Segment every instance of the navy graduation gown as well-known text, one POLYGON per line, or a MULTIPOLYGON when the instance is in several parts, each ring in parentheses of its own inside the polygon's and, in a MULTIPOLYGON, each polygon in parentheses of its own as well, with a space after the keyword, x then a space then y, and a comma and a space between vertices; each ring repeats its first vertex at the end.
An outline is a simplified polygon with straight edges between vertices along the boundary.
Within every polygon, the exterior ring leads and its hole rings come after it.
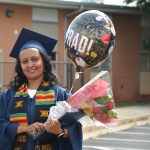
MULTIPOLYGON (((9 89, 6 93, 2 93, 0 96, 0 150, 4 150, 2 149, 9 150, 13 150, 13 143, 15 139, 18 125, 14 123, 10 123, 9 121, 9 117, 11 105, 15 92, 13 89, 9 89)), ((80 123, 78 122, 77 122, 72 125, 68 127, 67 127, 69 135, 69 138, 62 138, 64 137, 58 138, 54 135, 45 131, 44 133, 39 136, 38 141, 47 139, 50 140, 50 143, 52 147, 52 150, 82 150, 82 127, 80 123)), ((35 100, 34 98, 32 99, 28 97, 28 105, 27 110, 28 124, 30 124, 34 123, 35 100)), ((57 85, 52 88, 54 88, 56 100, 59 101, 66 100, 68 97, 68 92, 64 89, 57 85)), ((30 135, 28 135, 27 150, 34 150, 34 143, 37 141, 34 141, 30 135)))

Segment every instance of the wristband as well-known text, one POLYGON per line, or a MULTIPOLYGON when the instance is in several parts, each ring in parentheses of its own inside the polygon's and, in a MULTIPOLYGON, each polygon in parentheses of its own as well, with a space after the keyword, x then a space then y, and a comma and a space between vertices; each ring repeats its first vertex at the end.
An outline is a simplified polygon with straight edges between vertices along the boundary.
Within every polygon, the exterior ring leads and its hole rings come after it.
POLYGON ((65 133, 64 129, 62 129, 62 133, 61 133, 56 137, 61 137, 65 135, 65 133))

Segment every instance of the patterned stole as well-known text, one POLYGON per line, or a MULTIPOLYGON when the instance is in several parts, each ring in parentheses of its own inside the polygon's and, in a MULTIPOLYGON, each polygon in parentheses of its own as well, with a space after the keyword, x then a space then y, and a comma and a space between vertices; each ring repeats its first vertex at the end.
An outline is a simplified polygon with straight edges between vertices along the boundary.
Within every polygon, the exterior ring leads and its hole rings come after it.
MULTIPOLYGON (((47 119, 50 107, 54 105, 56 103, 54 90, 51 88, 49 82, 42 82, 42 83, 38 89, 37 90, 35 97, 35 122, 40 122, 44 123, 47 119)), ((12 106, 12 108, 10 116, 10 122, 20 124, 18 125, 24 126, 28 126, 27 111, 27 104, 28 100, 27 99, 28 95, 27 90, 27 84, 23 84, 18 90, 15 95, 13 99, 12 106)), ((16 139, 14 143, 15 147, 14 150, 27 150, 27 135, 25 132, 24 134, 20 134, 16 136, 16 139)), ((39 143, 39 145, 37 146, 41 147, 39 150, 46 146, 50 147, 50 143, 49 145, 47 141, 46 144, 43 140, 43 143, 39 143)), ((35 148, 36 150, 36 145, 35 148)))

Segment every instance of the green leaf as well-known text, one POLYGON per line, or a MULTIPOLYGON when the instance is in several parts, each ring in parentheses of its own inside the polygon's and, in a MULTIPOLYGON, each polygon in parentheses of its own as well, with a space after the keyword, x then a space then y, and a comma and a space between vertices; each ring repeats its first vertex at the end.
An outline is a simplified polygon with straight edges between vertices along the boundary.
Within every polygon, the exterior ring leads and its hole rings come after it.
POLYGON ((107 112, 108 116, 112 118, 118 119, 117 114, 114 110, 111 110, 107 112))
POLYGON ((103 96, 105 97, 100 97, 93 100, 95 101, 99 104, 105 104, 110 101, 112 100, 112 96, 103 96))

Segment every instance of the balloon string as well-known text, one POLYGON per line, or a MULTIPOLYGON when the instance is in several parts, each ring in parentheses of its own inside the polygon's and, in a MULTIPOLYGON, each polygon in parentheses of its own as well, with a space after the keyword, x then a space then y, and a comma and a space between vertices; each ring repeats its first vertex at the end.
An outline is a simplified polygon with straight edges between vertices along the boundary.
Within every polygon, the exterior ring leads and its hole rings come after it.
POLYGON ((76 71, 75 76, 73 83, 69 92, 70 95, 74 87, 75 81, 80 78, 80 74, 84 72, 77 72, 76 71))

